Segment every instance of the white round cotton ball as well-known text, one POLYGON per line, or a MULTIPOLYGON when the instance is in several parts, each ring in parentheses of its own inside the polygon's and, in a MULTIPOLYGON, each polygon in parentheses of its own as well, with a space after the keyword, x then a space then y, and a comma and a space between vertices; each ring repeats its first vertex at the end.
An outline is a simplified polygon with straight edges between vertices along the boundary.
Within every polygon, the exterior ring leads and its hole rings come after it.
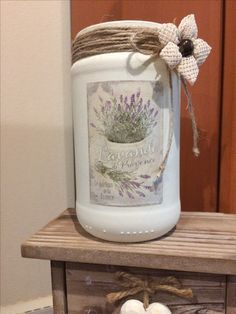
POLYGON ((157 303, 154 303, 150 304, 148 308, 147 309, 146 313, 149 314, 171 314, 171 312, 169 308, 163 304, 159 303, 155 302, 157 303))
POLYGON ((127 301, 122 305, 121 309, 120 314, 146 314, 146 312, 143 306, 143 303, 138 300, 132 299, 127 301))

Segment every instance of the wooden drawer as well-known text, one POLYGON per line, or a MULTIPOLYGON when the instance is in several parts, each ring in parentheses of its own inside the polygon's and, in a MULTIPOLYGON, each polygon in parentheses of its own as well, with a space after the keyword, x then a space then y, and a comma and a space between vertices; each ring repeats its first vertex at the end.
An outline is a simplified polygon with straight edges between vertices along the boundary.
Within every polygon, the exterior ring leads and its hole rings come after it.
MULTIPOLYGON (((122 290, 116 280, 115 274, 120 271, 124 271, 138 276, 149 277, 156 281, 160 281, 162 277, 173 276, 179 279, 185 288, 191 288, 195 297, 190 300, 184 299, 171 294, 160 292, 151 298, 151 302, 161 302, 169 306, 173 313, 195 313, 202 314, 225 313, 226 283, 226 276, 222 275, 217 275, 198 273, 167 271, 139 268, 120 267, 114 266, 71 263, 66 263, 66 281, 68 314, 118 314, 120 309, 120 305, 126 301, 125 299, 114 305, 109 304, 106 300, 106 295, 111 292, 122 290)), ((142 300, 142 295, 137 295, 133 297, 129 297, 129 299, 134 298, 142 300)))
MULTIPOLYGON (((176 227, 170 233, 159 239, 142 243, 112 243, 97 239, 86 233, 79 224, 74 209, 68 209, 25 242, 22 246, 22 255, 26 257, 51 260, 52 287, 54 310, 54 314, 117 314, 121 305, 125 300, 115 305, 108 304, 105 297, 108 293, 121 290, 116 280, 116 272, 123 271, 139 276, 146 276, 158 283, 161 278, 173 275, 179 279, 185 288, 192 288, 195 297, 190 301, 168 294, 156 293, 150 302, 160 301, 168 305, 173 313, 198 314, 210 314, 217 313, 236 314, 236 216, 213 213, 181 213, 181 217, 176 227)), ((129 298, 136 298, 141 300, 141 296, 134 296, 129 298)))

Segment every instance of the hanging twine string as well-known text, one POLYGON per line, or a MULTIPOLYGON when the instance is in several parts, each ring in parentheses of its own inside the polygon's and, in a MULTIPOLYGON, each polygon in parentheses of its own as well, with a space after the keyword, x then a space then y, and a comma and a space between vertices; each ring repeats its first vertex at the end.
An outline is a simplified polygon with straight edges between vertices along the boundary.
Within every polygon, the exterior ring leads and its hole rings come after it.
MULTIPOLYGON (((157 29, 151 28, 145 28, 135 27, 109 27, 99 28, 83 33, 77 35, 72 45, 72 62, 74 63, 79 60, 88 57, 100 54, 116 52, 132 52, 137 51, 143 54, 152 56, 150 58, 158 57, 162 48, 159 41, 157 29)), ((193 147, 192 149, 195 156, 199 155, 198 139, 199 137, 191 96, 184 78, 180 77, 187 100, 188 104, 187 108, 192 122, 193 138, 193 147)), ((166 151, 162 160, 157 170, 157 178, 160 178, 165 169, 168 158, 171 148, 174 130, 173 121, 173 111, 171 108, 169 122, 169 133, 166 151)))
POLYGON ((124 272, 117 272, 116 276, 119 283, 125 289, 121 291, 110 293, 106 296, 108 303, 114 303, 127 297, 136 295, 143 292, 143 301, 145 310, 149 306, 150 296, 154 294, 159 291, 165 292, 176 295, 176 296, 189 299, 193 298, 193 293, 190 288, 184 289, 179 281, 175 277, 171 276, 164 278, 159 282, 155 282, 150 279, 143 279, 124 272))
POLYGON ((195 156, 198 157, 200 153, 200 151, 198 145, 199 134, 198 131, 196 120, 193 106, 191 96, 188 90, 187 84, 185 80, 182 76, 180 76, 182 85, 188 102, 187 108, 191 119, 193 136, 193 147, 192 149, 195 156))

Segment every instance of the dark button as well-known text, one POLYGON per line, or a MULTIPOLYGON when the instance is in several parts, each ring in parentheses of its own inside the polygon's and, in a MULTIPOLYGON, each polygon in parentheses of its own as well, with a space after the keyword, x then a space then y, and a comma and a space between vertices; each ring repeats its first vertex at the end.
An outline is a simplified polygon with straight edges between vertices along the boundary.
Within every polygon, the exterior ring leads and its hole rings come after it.
POLYGON ((181 53, 183 57, 187 57, 192 55, 194 48, 193 42, 192 41, 188 39, 185 39, 183 40, 178 44, 180 53, 181 53))

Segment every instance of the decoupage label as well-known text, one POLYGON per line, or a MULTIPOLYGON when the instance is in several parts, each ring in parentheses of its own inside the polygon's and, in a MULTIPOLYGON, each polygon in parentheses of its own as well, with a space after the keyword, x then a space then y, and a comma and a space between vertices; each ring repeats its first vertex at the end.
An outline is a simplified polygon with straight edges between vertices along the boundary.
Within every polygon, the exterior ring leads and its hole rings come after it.
POLYGON ((163 88, 161 81, 108 81, 104 82, 93 82, 87 84, 88 116, 89 141, 90 185, 90 199, 92 203, 114 206, 134 206, 154 204, 158 204, 162 203, 163 189, 162 179, 157 180, 156 175, 158 167, 162 160, 163 156, 163 88))

